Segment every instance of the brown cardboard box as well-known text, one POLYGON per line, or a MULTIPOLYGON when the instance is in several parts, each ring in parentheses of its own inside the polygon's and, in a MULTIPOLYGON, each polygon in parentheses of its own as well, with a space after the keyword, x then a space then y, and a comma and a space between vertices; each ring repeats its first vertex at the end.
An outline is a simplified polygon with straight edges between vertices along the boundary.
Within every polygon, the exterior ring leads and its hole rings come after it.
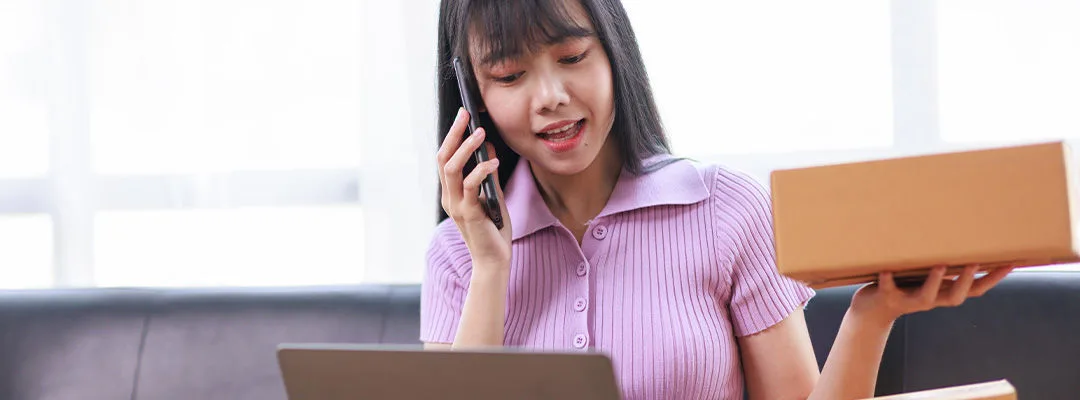
POLYGON ((914 392, 873 398, 880 400, 1017 400, 1017 394, 1014 387, 1006 380, 997 381, 930 390, 914 392))
POLYGON ((1054 142, 774 171, 770 177, 778 271, 817 288, 874 281, 880 271, 891 270, 899 277, 923 277, 932 266, 947 265, 952 273, 969 264, 982 264, 986 270, 1003 265, 1036 266, 1080 261, 1080 237, 1075 230, 1080 220, 1076 169, 1063 142, 1054 142))

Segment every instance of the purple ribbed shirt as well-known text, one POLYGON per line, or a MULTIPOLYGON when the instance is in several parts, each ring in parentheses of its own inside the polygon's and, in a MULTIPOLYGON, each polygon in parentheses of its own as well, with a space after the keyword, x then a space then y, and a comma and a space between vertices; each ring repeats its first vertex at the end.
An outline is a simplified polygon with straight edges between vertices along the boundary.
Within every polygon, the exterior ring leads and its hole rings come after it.
MULTIPOLYGON (((624 399, 742 399, 744 388, 736 337, 757 333, 781 321, 813 296, 815 291, 776 272, 770 205, 766 191, 752 178, 719 166, 677 161, 649 174, 636 175, 623 171, 605 208, 592 221, 580 247, 570 231, 555 218, 542 200, 526 160, 520 161, 504 193, 512 224, 512 259, 505 327, 505 345, 542 350, 599 351, 611 357, 624 399)), ((472 258, 454 223, 449 219, 438 226, 429 249, 421 306, 421 341, 451 344, 454 339, 470 280, 472 258)))

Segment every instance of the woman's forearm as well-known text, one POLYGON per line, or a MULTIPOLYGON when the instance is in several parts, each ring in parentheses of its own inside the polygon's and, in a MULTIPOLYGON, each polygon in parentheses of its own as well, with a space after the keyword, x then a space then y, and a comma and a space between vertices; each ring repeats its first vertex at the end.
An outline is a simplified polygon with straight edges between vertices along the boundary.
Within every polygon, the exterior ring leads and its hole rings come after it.
POLYGON ((860 315, 849 310, 842 321, 841 326, 825 364, 820 377, 809 399, 861 399, 873 397, 879 368, 886 342, 892 326, 893 320, 882 320, 860 315))
POLYGON ((453 349, 466 348, 489 347, 503 346, 504 337, 504 326, 506 315, 506 298, 509 279, 509 268, 478 268, 474 267, 469 289, 465 300, 461 317, 453 345, 453 349))

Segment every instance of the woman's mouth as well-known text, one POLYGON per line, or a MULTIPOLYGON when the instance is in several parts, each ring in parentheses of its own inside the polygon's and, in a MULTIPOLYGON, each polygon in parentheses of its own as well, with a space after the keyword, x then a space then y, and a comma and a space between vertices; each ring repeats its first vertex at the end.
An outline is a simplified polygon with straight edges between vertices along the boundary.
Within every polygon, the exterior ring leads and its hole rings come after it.
POLYGON ((575 123, 566 125, 562 127, 539 133, 536 135, 552 150, 556 152, 564 152, 573 149, 581 140, 585 125, 585 119, 581 119, 575 123))

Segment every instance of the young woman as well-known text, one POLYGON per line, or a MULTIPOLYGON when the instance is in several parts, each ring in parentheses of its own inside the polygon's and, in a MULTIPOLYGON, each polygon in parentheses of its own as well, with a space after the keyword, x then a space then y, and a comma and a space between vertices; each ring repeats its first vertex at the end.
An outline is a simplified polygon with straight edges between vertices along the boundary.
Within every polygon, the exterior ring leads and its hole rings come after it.
MULTIPOLYGON (((442 0, 438 52, 441 205, 446 214, 431 242, 421 304, 421 340, 434 349, 512 346, 541 350, 600 351, 612 357, 624 398, 741 398, 746 390, 751 398, 802 398, 839 399, 871 397, 884 345, 892 323, 903 314, 963 303, 966 298, 983 294, 1010 271, 1002 268, 976 280, 973 266, 955 279, 945 278, 943 269, 935 269, 921 288, 899 289, 888 272, 856 293, 823 370, 818 371, 802 310, 814 291, 776 272, 769 200, 761 185, 741 173, 713 165, 703 165, 671 157, 629 19, 618 0, 442 0), (483 107, 475 117, 464 113, 450 61, 460 55, 470 70, 483 107), (487 218, 478 200, 482 178, 496 172, 506 225, 500 230, 487 218), (465 173, 467 162, 482 145, 492 158, 465 173), (468 118, 482 118, 486 127, 463 139, 468 118)), ((708 71, 688 65, 688 74, 708 71)), ((705 134, 739 134, 735 132, 701 132, 705 134)))

